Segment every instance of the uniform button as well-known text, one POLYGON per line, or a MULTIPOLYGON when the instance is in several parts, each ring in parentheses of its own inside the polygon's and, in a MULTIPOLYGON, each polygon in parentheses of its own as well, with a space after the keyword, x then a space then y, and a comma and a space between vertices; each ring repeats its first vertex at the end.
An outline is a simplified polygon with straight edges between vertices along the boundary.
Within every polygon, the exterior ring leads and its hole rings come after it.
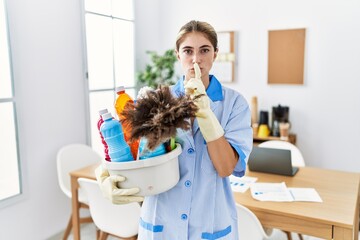
POLYGON ((186 182, 184 183, 186 187, 190 187, 191 185, 191 181, 187 180, 188 181, 184 181, 186 182))
POLYGON ((188 216, 186 214, 182 214, 181 217, 182 220, 187 220, 188 216))
POLYGON ((194 153, 194 149, 192 148, 190 148, 186 151, 190 154, 194 153))

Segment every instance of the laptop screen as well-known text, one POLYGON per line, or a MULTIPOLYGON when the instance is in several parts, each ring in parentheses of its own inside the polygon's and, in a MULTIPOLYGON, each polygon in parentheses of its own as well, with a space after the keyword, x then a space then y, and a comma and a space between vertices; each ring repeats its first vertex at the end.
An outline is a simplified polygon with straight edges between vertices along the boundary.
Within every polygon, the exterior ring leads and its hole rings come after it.
POLYGON ((254 147, 249 157, 248 165, 250 170, 253 171, 263 172, 283 175, 292 176, 297 172, 298 168, 296 167, 292 167, 291 158, 291 152, 290 150, 259 147, 254 147))

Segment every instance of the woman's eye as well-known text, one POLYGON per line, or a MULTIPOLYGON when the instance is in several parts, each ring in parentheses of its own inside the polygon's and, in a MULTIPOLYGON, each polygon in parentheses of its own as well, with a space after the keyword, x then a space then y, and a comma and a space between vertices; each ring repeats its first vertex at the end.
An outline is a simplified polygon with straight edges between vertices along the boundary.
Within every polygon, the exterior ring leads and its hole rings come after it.
POLYGON ((202 49, 201 52, 203 53, 207 53, 211 50, 207 49, 202 49))
POLYGON ((187 54, 191 54, 192 52, 193 51, 188 49, 183 51, 185 52, 183 53, 187 54))

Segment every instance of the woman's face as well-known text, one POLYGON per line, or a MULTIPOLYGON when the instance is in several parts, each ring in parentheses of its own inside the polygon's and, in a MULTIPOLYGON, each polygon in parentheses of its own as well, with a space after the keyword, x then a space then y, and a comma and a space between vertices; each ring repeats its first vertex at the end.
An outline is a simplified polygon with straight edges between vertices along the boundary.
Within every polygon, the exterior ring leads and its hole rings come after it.
POLYGON ((194 66, 192 65, 196 62, 200 66, 202 77, 202 81, 207 89, 209 82, 209 72, 217 55, 217 51, 214 51, 214 47, 204 34, 197 32, 192 32, 186 34, 183 42, 179 45, 179 49, 176 53, 178 58, 181 63, 183 71, 184 71, 185 79, 188 80, 195 77, 194 66))

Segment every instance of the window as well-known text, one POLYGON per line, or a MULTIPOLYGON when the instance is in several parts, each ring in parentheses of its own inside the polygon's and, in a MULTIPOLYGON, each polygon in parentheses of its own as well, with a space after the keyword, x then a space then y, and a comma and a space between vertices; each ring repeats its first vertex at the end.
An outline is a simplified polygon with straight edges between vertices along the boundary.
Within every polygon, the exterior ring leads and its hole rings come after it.
POLYGON ((135 86, 135 66, 134 35, 134 21, 133 0, 84 0, 85 40, 86 44, 86 62, 87 66, 86 79, 88 84, 89 114, 89 129, 91 146, 102 155, 103 147, 97 127, 97 122, 99 118, 98 110, 107 108, 115 118, 116 114, 113 105, 116 98, 115 88, 118 86, 125 86, 126 92, 134 98, 136 93, 135 86))
POLYGON ((20 170, 18 149, 17 136, 16 114, 15 99, 13 85, 11 62, 10 53, 10 48, 6 17, 5 4, 4 0, 0 0, 0 64, 1 68, 0 75, 0 114, 1 118, 0 131, 0 195, 1 205, 6 202, 7 202, 15 196, 19 195, 22 191, 20 179, 20 170))

